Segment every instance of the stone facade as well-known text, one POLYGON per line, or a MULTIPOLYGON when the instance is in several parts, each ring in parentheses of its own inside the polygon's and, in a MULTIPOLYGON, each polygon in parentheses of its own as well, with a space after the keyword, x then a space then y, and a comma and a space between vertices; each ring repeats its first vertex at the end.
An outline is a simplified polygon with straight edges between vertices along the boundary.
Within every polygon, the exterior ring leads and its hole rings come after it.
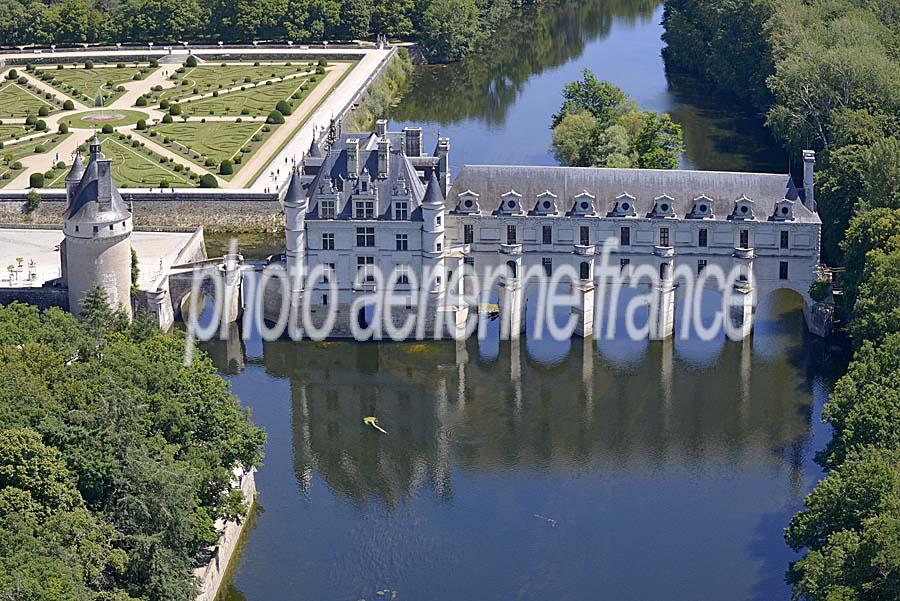
POLYGON ((646 264, 661 276, 651 338, 662 339, 671 335, 677 284, 672 276, 687 269, 694 275, 716 264, 727 274, 737 268, 741 276, 734 286, 741 303, 730 315, 741 338, 751 332, 753 306, 761 297, 781 288, 795 290, 809 306, 808 288, 818 275, 821 222, 816 212, 812 186, 813 152, 804 152, 806 182, 798 189, 790 175, 690 171, 510 166, 464 166, 450 185, 450 141, 442 137, 431 155, 423 153, 421 130, 414 128, 390 133, 382 120, 371 133, 332 132, 328 149, 315 143, 293 176, 285 197, 287 264, 292 273, 322 270, 327 276, 303 290, 294 290, 320 311, 335 302, 344 316, 358 297, 372 291, 377 284, 367 272, 377 266, 383 274, 401 272, 400 283, 421 281, 430 268, 439 276, 417 288, 410 283, 406 308, 410 312, 423 291, 439 307, 454 269, 468 265, 480 279, 490 268, 508 267, 513 275, 490 288, 514 336, 522 327, 521 305, 536 286, 549 280, 557 268, 566 264, 579 274, 576 334, 591 335, 594 305, 603 290, 595 272, 604 243, 612 242, 616 247, 610 256, 626 277, 646 264))

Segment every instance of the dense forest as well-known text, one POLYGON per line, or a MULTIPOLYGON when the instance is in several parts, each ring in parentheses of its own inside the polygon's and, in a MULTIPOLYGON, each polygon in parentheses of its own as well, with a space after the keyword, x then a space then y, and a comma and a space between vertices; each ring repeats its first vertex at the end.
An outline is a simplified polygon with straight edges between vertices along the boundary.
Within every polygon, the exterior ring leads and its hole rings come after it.
POLYGON ((361 39, 384 33, 391 38, 416 40, 434 60, 457 60, 466 54, 482 39, 490 34, 491 25, 509 14, 511 10, 534 4, 536 0, 112 0, 4 0, 0 5, 0 45, 49 44, 71 45, 84 43, 205 41, 248 42, 255 40, 289 40, 300 42, 361 39))
POLYGON ((196 592, 191 570, 217 536, 213 523, 219 518, 238 518, 244 507, 242 495, 228 486, 233 466, 258 464, 265 434, 252 424, 207 357, 196 357, 190 367, 183 364, 184 340, 163 333, 141 312, 132 323, 111 311, 98 288, 84 300, 85 313, 79 318, 54 308, 42 313, 32 306, 15 303, 0 308, 0 489, 0 599, 17 600, 120 601, 193 601, 196 592))
POLYGON ((793 153, 806 146, 817 150, 816 199, 823 223, 823 255, 830 263, 844 265, 843 300, 855 353, 847 372, 838 382, 823 414, 833 431, 832 441, 816 457, 828 474, 805 500, 805 509, 794 517, 785 533, 787 544, 804 555, 787 572, 796 599, 807 601, 883 601, 900 599, 900 4, 893 0, 667 0, 664 18, 667 68, 697 73, 717 83, 723 91, 765 112, 771 133, 793 153))

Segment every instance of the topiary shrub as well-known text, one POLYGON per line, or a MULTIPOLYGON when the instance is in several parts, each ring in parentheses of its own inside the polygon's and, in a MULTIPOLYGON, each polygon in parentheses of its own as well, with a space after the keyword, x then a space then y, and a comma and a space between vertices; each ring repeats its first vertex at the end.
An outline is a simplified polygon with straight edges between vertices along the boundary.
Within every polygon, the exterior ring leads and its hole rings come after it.
POLYGON ((168 109, 170 105, 169 101, 167 99, 164 99, 160 100, 160 108, 164 110, 168 109))
POLYGON ((67 124, 63 122, 60 122, 58 128, 58 132, 61 134, 65 134, 69 133, 69 128, 67 124))
POLYGON ((164 180, 160 180, 159 185, 160 188, 166 188, 170 187, 170 183, 169 180, 163 179, 164 180))
POLYGON ((136 129, 139 130, 145 130, 147 129, 146 120, 142 119, 141 119, 137 121, 136 125, 136 129))
POLYGON ((328 64, 327 60, 323 57, 318 60, 318 66, 321 67, 326 67, 329 65, 328 64))
POLYGON ((266 122, 272 124, 281 124, 285 123, 284 117, 282 113, 278 110, 274 110, 267 116, 266 122))
POLYGON ((290 115, 292 111, 292 108, 290 104, 284 100, 280 100, 276 105, 276 110, 285 116, 290 115))
POLYGON ((181 106, 178 104, 171 104, 169 107, 169 114, 175 116, 177 116, 181 114, 182 110, 181 111, 181 106))
POLYGON ((219 173, 222 175, 230 175, 234 173, 233 164, 231 160, 226 159, 220 162, 219 169, 219 173))
POLYGON ((211 167, 216 165, 216 161, 212 158, 211 157, 207 157, 204 162, 204 166, 209 167, 211 167))
POLYGON ((94 67, 94 63, 91 61, 89 60, 85 62, 84 68, 87 69, 93 69, 94 67))
POLYGON ((319 66, 317 67, 316 68, 316 74, 321 75, 325 73, 325 71, 324 67, 319 66))
POLYGON ((38 116, 43 117, 45 117, 49 115, 49 108, 45 105, 41 105, 38 111, 38 116))
POLYGON ((10 164, 10 169, 15 170, 20 170, 22 169, 22 165, 21 161, 15 161, 10 164))
POLYGON ((112 125, 107 123, 103 125, 101 129, 101 133, 106 134, 111 134, 115 131, 112 125))
POLYGON ((45 179, 43 173, 36 172, 29 175, 29 188, 43 188, 45 179))
POLYGON ((217 188, 218 184, 216 179, 213 175, 209 174, 205 174, 200 177, 199 182, 199 188, 217 188))
POLYGON ((37 120, 35 124, 35 129, 38 131, 46 131, 47 129, 47 125, 46 121, 42 120, 37 120))
POLYGON ((9 80, 15 80, 18 78, 18 74, 16 70, 17 69, 11 69, 7 74, 6 78, 9 80))
POLYGON ((66 110, 74 110, 74 103, 71 99, 64 101, 63 105, 63 109, 66 110))
POLYGON ((135 102, 135 106, 142 107, 148 106, 148 102, 146 97, 142 95, 137 98, 135 102))
POLYGON ((37 154, 41 154, 46 152, 46 147, 43 145, 38 145, 34 147, 33 151, 37 154))
POLYGON ((185 67, 192 68, 197 67, 198 63, 197 59, 193 54, 189 55, 184 64, 185 67))
POLYGON ((21 85, 23 85, 27 84, 28 81, 26 77, 22 76, 21 76, 17 79, 17 83, 21 85))
POLYGON ((149 63, 150 67, 157 68, 159 65, 159 63, 157 59, 153 58, 154 59, 150 59, 149 63))

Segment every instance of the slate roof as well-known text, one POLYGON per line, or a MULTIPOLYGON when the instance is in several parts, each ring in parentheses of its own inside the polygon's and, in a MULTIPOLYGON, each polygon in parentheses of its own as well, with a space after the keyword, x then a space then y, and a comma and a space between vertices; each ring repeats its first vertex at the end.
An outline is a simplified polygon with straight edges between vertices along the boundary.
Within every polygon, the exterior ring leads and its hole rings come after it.
POLYGON ((111 161, 97 151, 92 154, 79 183, 72 197, 68 199, 68 206, 64 215, 65 220, 70 223, 79 223, 94 224, 121 221, 131 216, 130 208, 124 200, 112 180, 111 173, 111 161))
POLYGON ((320 188, 326 185, 325 197, 334 199, 334 192, 330 191, 332 185, 339 195, 341 211, 336 218, 348 218, 352 216, 353 203, 356 181, 350 178, 347 160, 347 139, 359 139, 359 174, 369 173, 371 187, 377 196, 376 219, 391 219, 391 201, 395 190, 403 184, 409 192, 409 213, 412 220, 421 220, 421 215, 418 209, 424 199, 426 190, 415 167, 401 151, 403 144, 403 134, 399 132, 389 132, 385 135, 391 143, 388 166, 388 177, 378 178, 378 158, 377 147, 378 137, 373 133, 343 133, 323 158, 316 174, 303 176, 302 181, 304 191, 309 200, 308 219, 318 219, 319 201, 323 195, 320 188), (339 190, 339 180, 344 188, 339 190), (326 187, 329 178, 331 185, 326 187))
MULTIPOLYGON (((703 195, 711 199, 715 219, 726 219, 732 212, 735 200, 743 196, 753 199, 756 218, 762 221, 773 214, 776 202, 783 199, 800 200, 800 193, 789 174, 738 173, 732 172, 531 166, 464 165, 453 183, 445 207, 452 212, 456 207, 459 194, 469 190, 479 195, 478 203, 483 213, 495 213, 501 202, 501 196, 513 190, 521 195, 524 208, 530 211, 534 206, 538 195, 548 191, 558 196, 559 211, 567 212, 571 209, 574 197, 585 191, 596 197, 595 205, 598 214, 604 215, 613 208, 615 198, 624 193, 634 196, 636 215, 643 218, 652 210, 655 198, 665 195, 672 197, 676 216, 682 218, 691 211, 694 199, 703 195)), ((819 216, 797 201, 793 210, 795 221, 820 223, 819 216)))

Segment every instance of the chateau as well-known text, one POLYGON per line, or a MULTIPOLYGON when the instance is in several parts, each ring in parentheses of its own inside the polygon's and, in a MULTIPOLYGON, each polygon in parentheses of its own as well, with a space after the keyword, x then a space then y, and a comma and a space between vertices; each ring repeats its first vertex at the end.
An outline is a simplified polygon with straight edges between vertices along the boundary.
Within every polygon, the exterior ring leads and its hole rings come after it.
MULTIPOLYGON (((381 120, 373 133, 337 133, 328 149, 315 142, 292 177, 285 196, 287 266, 307 274, 320 267, 327 276, 303 294, 312 295, 312 306, 323 308, 337 303, 339 314, 346 316, 355 298, 374 289, 373 268, 387 275, 395 270, 400 287, 407 285, 406 312, 415 312, 422 285, 439 302, 454 271, 466 265, 479 277, 488 269, 507 265, 510 276, 493 288, 513 336, 522 328, 521 306, 535 280, 521 282, 521 275, 536 266, 547 281, 561 265, 570 265, 579 275, 576 334, 593 335, 592 313, 598 284, 594 270, 604 242, 616 242, 613 259, 626 277, 642 265, 651 265, 660 275, 658 315, 652 315, 651 339, 671 336, 677 284, 672 280, 677 266, 699 274, 715 263, 727 273, 737 264, 748 275, 735 284, 747 302, 735 317, 745 337, 752 328, 752 308, 759 298, 781 288, 793 289, 804 298, 804 313, 813 332, 822 329, 815 321, 808 287, 818 278, 821 222, 815 208, 813 181, 814 152, 804 151, 804 185, 798 189, 790 175, 669 170, 464 165, 451 184, 449 139, 440 138, 431 154, 424 153, 421 128, 389 133, 381 120), (421 275, 430 268, 441 276, 423 283, 421 275)), ((450 321, 464 321, 468 307, 444 307, 461 314, 450 321)))

